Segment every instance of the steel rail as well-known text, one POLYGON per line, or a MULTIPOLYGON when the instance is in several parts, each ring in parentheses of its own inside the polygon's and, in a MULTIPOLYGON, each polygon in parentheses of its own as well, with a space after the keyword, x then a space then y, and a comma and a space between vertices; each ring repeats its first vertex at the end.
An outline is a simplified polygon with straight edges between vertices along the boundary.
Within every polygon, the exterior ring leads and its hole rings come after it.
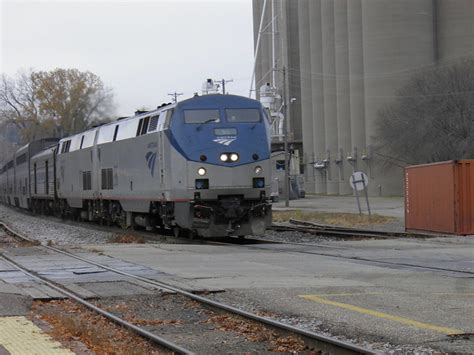
POLYGON ((439 236, 434 234, 421 233, 395 232, 375 230, 368 230, 352 228, 335 226, 328 225, 294 219, 290 218, 288 223, 295 225, 308 227, 317 231, 321 231, 350 233, 352 235, 365 236, 363 235, 373 236, 373 235, 377 236, 394 238, 433 238, 439 236))
MULTIPOLYGON (((272 225, 270 229, 277 231, 292 231, 315 234, 318 235, 339 235, 348 237, 391 238, 397 235, 401 237, 409 238, 414 236, 424 238, 432 238, 437 236, 424 234, 412 234, 406 233, 375 231, 379 234, 368 234, 373 231, 366 231, 342 227, 335 227, 320 225, 334 230, 335 231, 316 228, 282 225, 272 225)), ((383 265, 409 267, 419 269, 474 275, 474 271, 461 270, 445 268, 433 266, 427 266, 408 263, 400 263, 381 260, 371 259, 355 256, 347 256, 336 254, 302 250, 295 250, 293 249, 289 252, 324 256, 349 260, 369 262, 383 265)), ((316 247, 316 244, 287 242, 278 242, 282 244, 316 247)), ((246 245, 246 247, 264 249, 263 247, 246 245)), ((302 221, 297 221, 310 225, 314 223, 302 221)), ((258 239, 263 241, 266 239, 258 239)), ((275 241, 270 242, 275 243, 275 241)))
MULTIPOLYGON (((57 248, 45 245, 41 246, 48 249, 88 263, 109 271, 139 280, 148 284, 169 290, 198 302, 222 311, 225 311, 264 324, 281 331, 289 332, 302 337, 314 345, 321 351, 340 354, 374 354, 376 353, 368 349, 319 334, 285 324, 281 322, 254 314, 238 308, 215 301, 192 293, 160 281, 153 280, 116 269, 111 267, 57 248)), ((14 231, 2 222, 0 222, 0 226, 9 230, 12 234, 17 236, 21 239, 32 241, 30 238, 26 237, 14 231)))
POLYGON ((273 225, 266 228, 269 230, 273 230, 278 232, 285 231, 295 231, 304 233, 308 233, 317 235, 330 236, 338 236, 348 238, 372 238, 383 239, 390 238, 387 236, 382 236, 378 234, 370 234, 366 233, 364 234, 348 233, 347 231, 329 230, 319 229, 307 227, 300 226, 278 225, 273 225))
MULTIPOLYGON (((263 247, 256 245, 244 245, 245 247, 263 250, 271 250, 277 252, 289 252, 303 254, 316 255, 336 258, 348 260, 361 261, 392 266, 398 266, 435 271, 439 271, 472 275, 474 275, 474 271, 470 271, 453 269, 443 268, 431 266, 426 266, 414 264, 404 263, 400 263, 392 262, 381 260, 371 259, 354 256, 347 256, 335 254, 319 252, 303 250, 294 250, 296 249, 285 250, 277 249, 279 250, 271 249, 267 249, 263 247)), ((316 247, 314 246, 318 246, 314 244, 302 243, 292 243, 282 242, 281 244, 316 247)))
MULTIPOLYGON (((168 349, 182 354, 186 354, 190 355, 195 353, 180 346, 160 337, 121 318, 96 306, 80 297, 63 286, 58 286, 53 282, 47 278, 40 276, 9 258, 2 253, 0 253, 0 259, 36 280, 44 283, 53 289, 63 294, 69 298, 104 316, 116 323, 127 328, 144 337, 168 349)), ((3 222, 0 222, 0 228, 2 228, 10 235, 31 243, 35 243, 36 241, 21 234, 13 230, 3 222)), ((49 246, 39 245, 45 248, 53 250, 56 249, 49 246)))
POLYGON ((42 283, 66 296, 71 299, 83 305, 89 309, 126 328, 151 341, 165 348, 180 354, 193 355, 195 353, 176 344, 156 335, 125 320, 99 307, 98 307, 78 296, 63 286, 58 286, 49 279, 39 275, 19 264, 7 257, 2 253, 0 253, 0 260, 19 270, 26 275, 42 283))

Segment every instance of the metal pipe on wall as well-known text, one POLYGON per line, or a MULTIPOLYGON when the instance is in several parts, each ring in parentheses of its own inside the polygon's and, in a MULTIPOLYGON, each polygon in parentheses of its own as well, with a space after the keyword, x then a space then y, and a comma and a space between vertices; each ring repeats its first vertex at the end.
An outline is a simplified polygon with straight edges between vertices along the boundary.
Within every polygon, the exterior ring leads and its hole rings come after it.
POLYGON ((327 155, 329 162, 327 168, 327 194, 339 194, 339 186, 337 166, 335 160, 338 156, 338 132, 336 92, 335 69, 335 42, 334 19, 334 4, 333 0, 322 0, 321 5, 322 40, 324 87, 324 106, 325 128, 325 136, 327 155))
POLYGON ((348 40, 348 20, 347 5, 348 0, 334 0, 334 17, 335 39, 335 55, 336 77, 336 93, 338 138, 340 161, 338 168, 339 172, 339 194, 346 195, 353 193, 349 183, 349 178, 352 173, 351 162, 346 159, 352 154, 350 110, 350 94, 349 71, 348 40))
MULTIPOLYGON (((300 72, 295 74, 300 75, 301 91, 302 130, 304 153, 307 158, 310 157, 314 147, 313 126, 313 111, 311 77, 312 67, 311 69, 310 34, 309 5, 310 0, 298 0, 298 17, 300 64, 300 72)), ((314 186, 314 180, 310 180, 306 182, 306 190, 311 193, 315 191, 314 186)), ((306 174, 307 178, 311 178, 312 174, 306 174)))
POLYGON ((350 87, 350 108, 351 130, 352 155, 354 159, 353 165, 355 170, 367 172, 367 167, 363 158, 363 154, 367 158, 365 150, 366 141, 365 130, 365 111, 364 88, 364 59, 363 55, 362 16, 361 0, 349 0, 347 9, 348 17, 348 43, 349 65, 350 87))
MULTIPOLYGON (((326 141, 325 132, 324 109, 324 89, 323 84, 322 39, 321 16, 321 0, 312 0, 309 4, 310 47, 311 63, 311 67, 312 71, 311 75, 312 97, 313 108, 312 112, 313 132, 313 152, 314 160, 323 160, 326 155, 326 141)), ((319 170, 313 175, 315 180, 315 192, 321 194, 327 193, 326 176, 324 172, 319 170)))

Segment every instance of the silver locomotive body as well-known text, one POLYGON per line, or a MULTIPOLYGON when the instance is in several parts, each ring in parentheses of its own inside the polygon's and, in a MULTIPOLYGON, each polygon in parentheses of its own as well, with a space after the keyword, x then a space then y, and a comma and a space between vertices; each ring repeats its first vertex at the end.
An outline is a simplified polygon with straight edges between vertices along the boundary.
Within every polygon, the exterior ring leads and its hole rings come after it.
MULTIPOLYGON (((21 171, 21 178, 26 175, 31 201, 18 203, 37 211, 51 212, 86 220, 120 224, 123 228, 137 225, 152 229, 158 227, 173 228, 177 233, 215 237, 233 235, 243 236, 262 233, 271 221, 270 188, 271 181, 270 154, 270 123, 260 103, 254 100, 232 95, 209 95, 197 97, 103 125, 61 140, 58 145, 27 157, 26 172, 21 171)), ((4 168, 5 172, 0 175, 1 197, 5 201, 16 196, 9 194, 10 189, 9 169, 4 168)))

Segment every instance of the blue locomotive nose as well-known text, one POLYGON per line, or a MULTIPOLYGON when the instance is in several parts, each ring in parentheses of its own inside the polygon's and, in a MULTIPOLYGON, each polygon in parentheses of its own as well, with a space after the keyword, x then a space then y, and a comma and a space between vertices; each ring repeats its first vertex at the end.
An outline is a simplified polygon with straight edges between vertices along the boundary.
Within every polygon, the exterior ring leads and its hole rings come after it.
POLYGON ((260 103, 251 99, 230 95, 207 95, 179 103, 173 117, 171 129, 173 137, 171 141, 175 148, 189 161, 231 167, 252 163, 270 158, 270 127, 269 122, 260 103))

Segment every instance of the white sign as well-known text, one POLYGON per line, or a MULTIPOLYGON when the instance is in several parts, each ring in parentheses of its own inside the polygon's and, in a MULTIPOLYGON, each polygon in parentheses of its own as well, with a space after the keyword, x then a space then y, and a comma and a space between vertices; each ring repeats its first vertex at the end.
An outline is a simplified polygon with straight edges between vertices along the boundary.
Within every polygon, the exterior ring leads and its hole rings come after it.
POLYGON ((361 172, 354 172, 351 176, 349 181, 352 188, 358 191, 360 191, 364 190, 364 188, 368 186, 369 182, 368 176, 365 173, 361 172))

